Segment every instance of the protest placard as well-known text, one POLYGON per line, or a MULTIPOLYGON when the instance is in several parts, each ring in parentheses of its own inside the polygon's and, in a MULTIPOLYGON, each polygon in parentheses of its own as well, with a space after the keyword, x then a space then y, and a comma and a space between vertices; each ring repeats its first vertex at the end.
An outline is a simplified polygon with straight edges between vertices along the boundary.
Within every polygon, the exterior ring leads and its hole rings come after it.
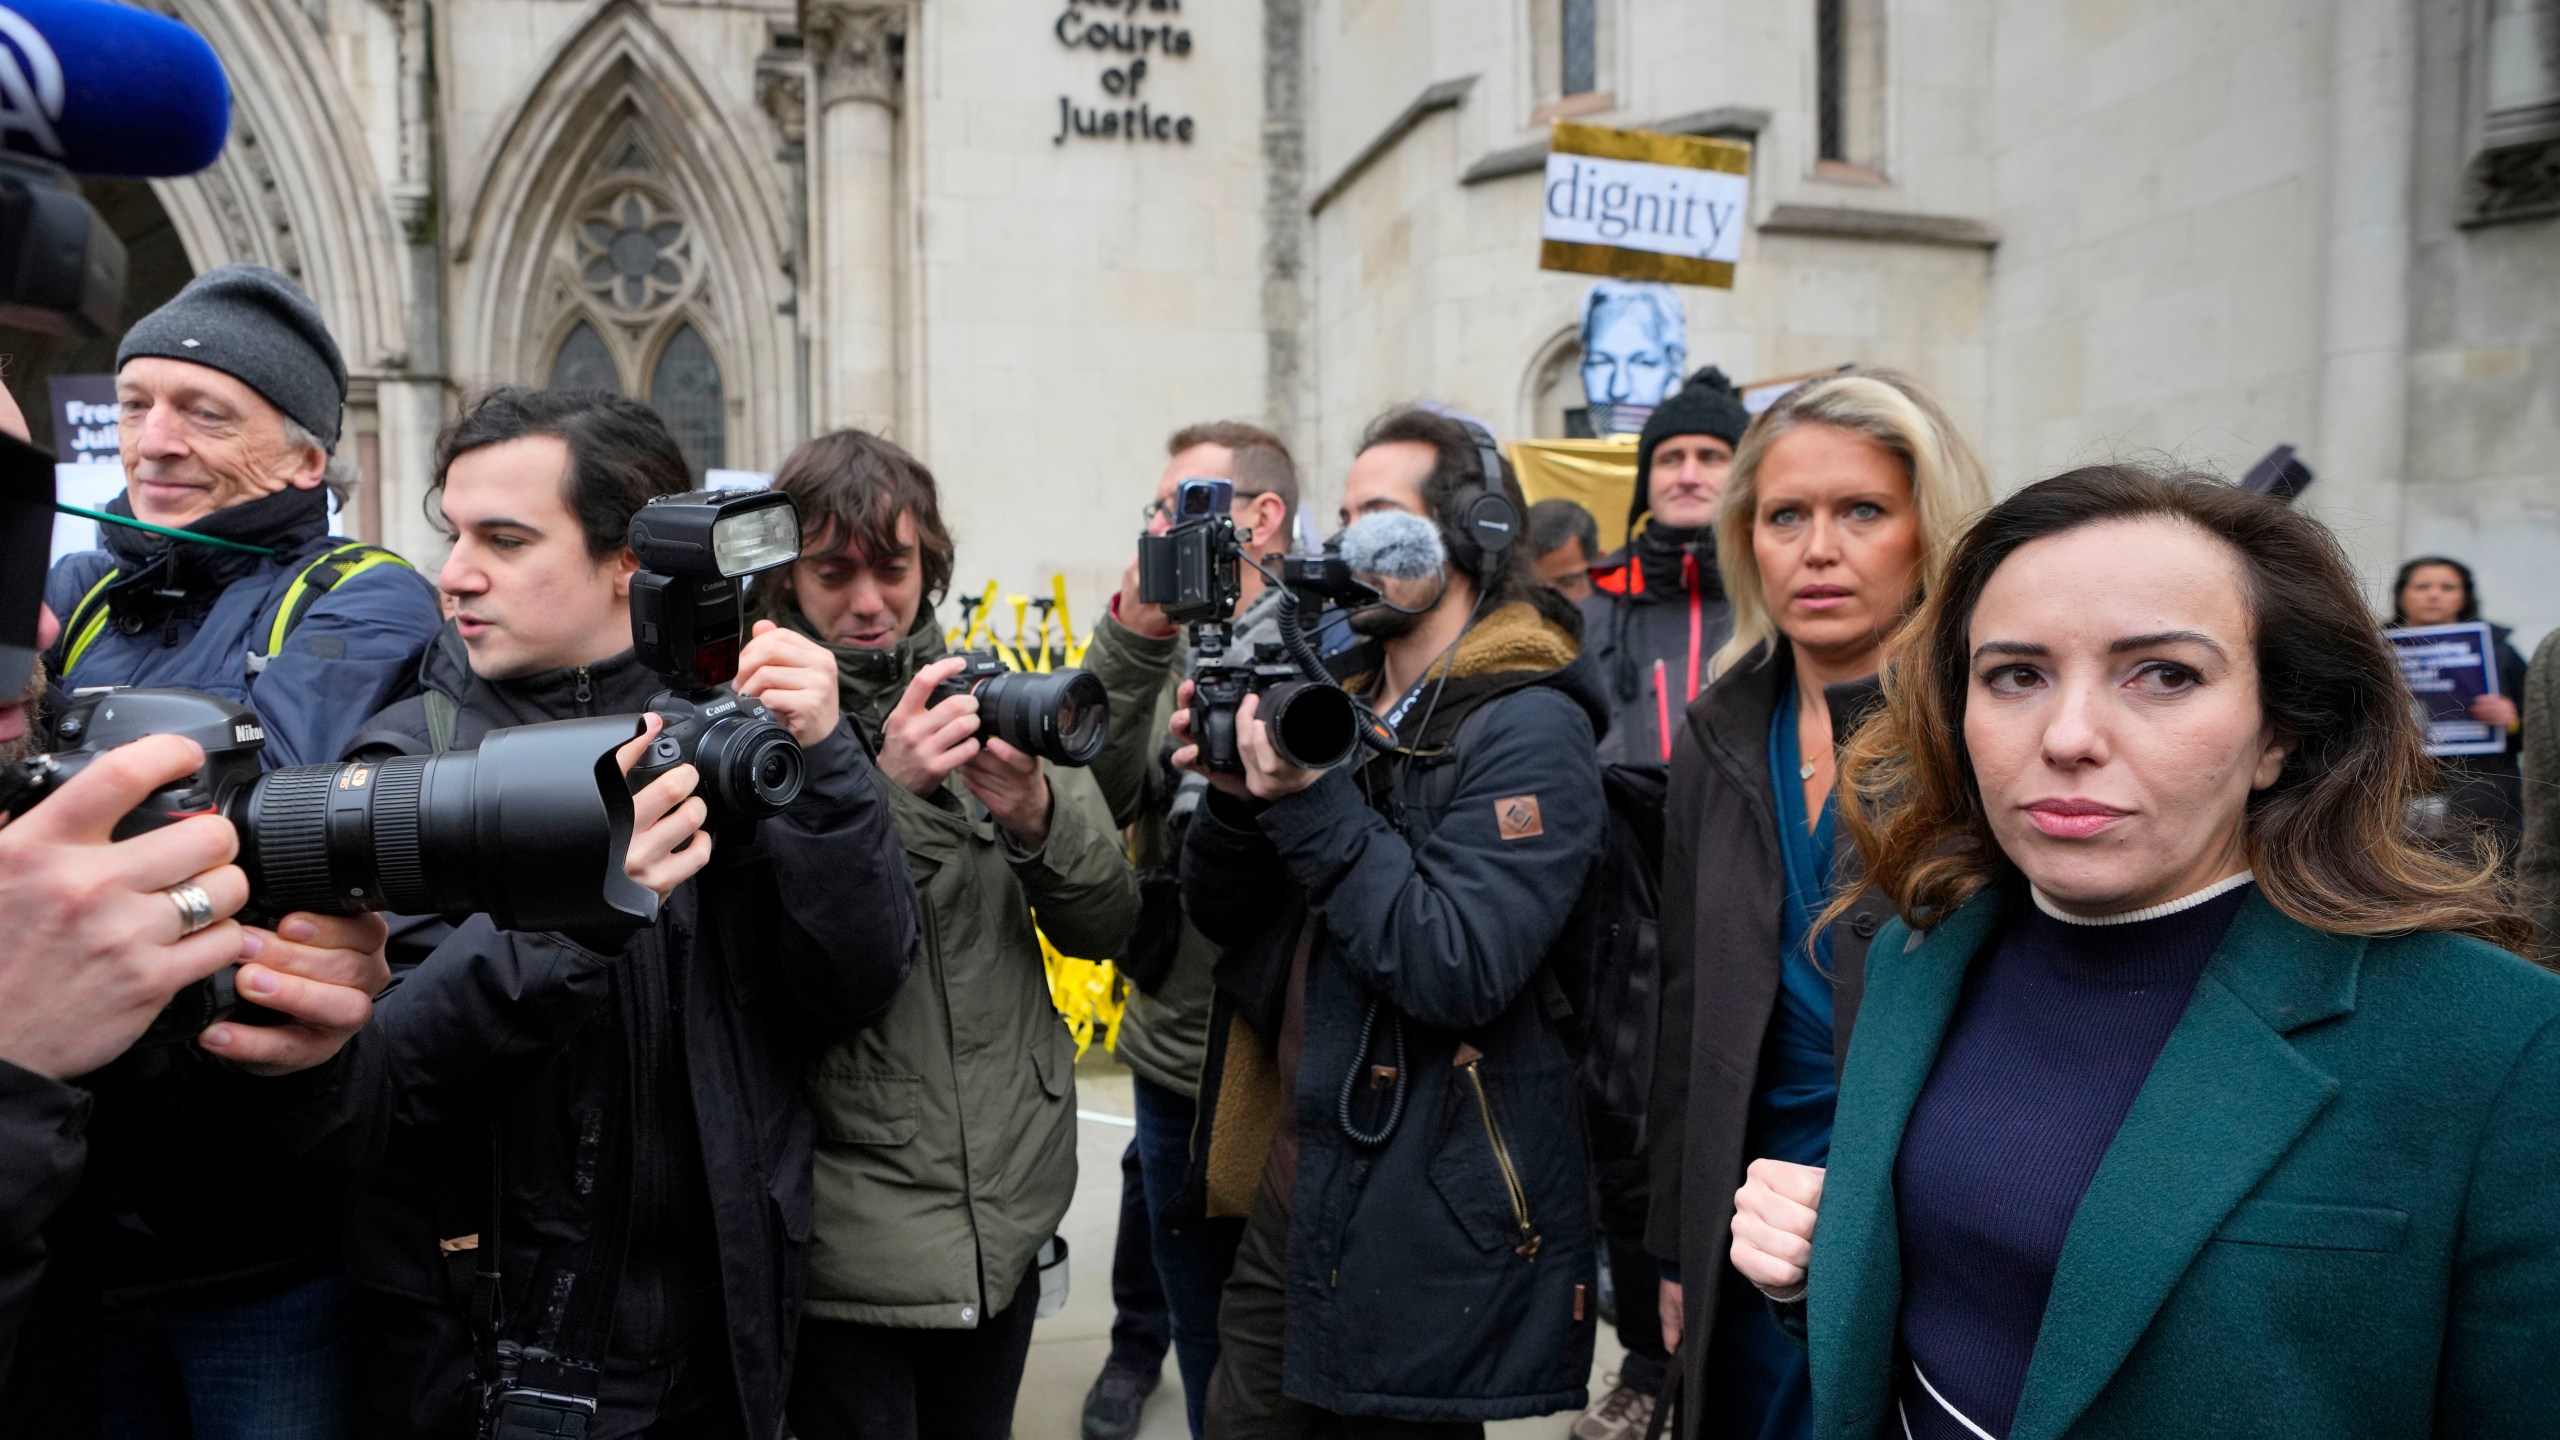
POLYGON ((1547 161, 1540 268, 1730 288, 1747 214, 1751 146, 1741 142, 1562 123, 1555 124, 1547 161))
POLYGON ((2495 645, 2488 623, 2472 622, 2400 628, 2386 632, 2396 649, 2404 677, 2416 701, 2426 728, 2427 752, 2433 756, 2502 754, 2507 743, 2504 729, 2472 718, 2469 709, 2478 697, 2499 693, 2495 645))

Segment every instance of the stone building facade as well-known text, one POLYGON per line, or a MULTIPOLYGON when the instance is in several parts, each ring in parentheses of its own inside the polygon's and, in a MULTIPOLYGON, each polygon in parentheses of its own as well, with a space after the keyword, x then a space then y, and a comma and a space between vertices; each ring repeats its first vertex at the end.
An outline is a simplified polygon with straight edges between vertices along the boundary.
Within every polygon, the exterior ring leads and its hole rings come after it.
MULTIPOLYGON (((357 379, 349 433, 369 477, 361 528, 422 558, 441 553, 421 509, 435 425, 470 387, 497 380, 611 383, 662 408, 699 466, 770 470, 800 438, 841 423, 884 429, 936 468, 961 545, 960 583, 1028 588, 1063 569, 1082 607, 1114 586, 1169 430, 1204 416, 1263 417, 1298 444, 1322 516, 1364 419, 1393 400, 1436 395, 1515 433, 1551 433, 1579 397, 1573 321, 1586 278, 1535 269, 1545 130, 1558 117, 1753 140, 1752 213, 1733 290, 1687 290, 1691 359, 1751 379, 1873 361, 1921 375, 1973 431, 2003 488, 2088 458, 2164 454, 2237 471, 2276 442, 2294 442, 2321 477, 2311 496, 2371 571, 2422 548, 2470 558, 2496 615, 2531 635, 2560 621, 2560 172, 2560 0, 907 0, 149 0, 205 33, 233 73, 236 130, 215 167, 187 179, 92 188, 134 249, 137 311, 211 264, 258 259, 297 277, 336 326, 357 379)), ((12 380, 106 366, 97 348, 22 341, 12 380)))

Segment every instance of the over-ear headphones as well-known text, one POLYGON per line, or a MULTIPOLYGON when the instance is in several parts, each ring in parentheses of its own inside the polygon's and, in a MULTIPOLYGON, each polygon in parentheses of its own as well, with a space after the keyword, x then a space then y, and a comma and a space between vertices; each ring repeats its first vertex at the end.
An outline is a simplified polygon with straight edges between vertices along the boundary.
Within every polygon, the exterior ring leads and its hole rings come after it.
POLYGON ((1502 486, 1503 467, 1496 440, 1482 424, 1464 417, 1455 417, 1466 433, 1477 455, 1477 476, 1460 485, 1454 492, 1448 542, 1452 557, 1481 586, 1497 571, 1518 535, 1522 517, 1502 486))

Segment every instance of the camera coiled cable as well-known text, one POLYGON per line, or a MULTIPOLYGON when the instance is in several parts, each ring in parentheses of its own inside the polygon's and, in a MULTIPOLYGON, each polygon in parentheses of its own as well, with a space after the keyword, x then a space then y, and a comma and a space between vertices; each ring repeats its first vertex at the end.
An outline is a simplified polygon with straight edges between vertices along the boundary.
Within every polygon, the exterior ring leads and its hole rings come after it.
POLYGON ((1353 1057, 1342 1084, 1337 1107, 1337 1123, 1347 1139, 1366 1150, 1384 1147, 1399 1126, 1406 1107, 1408 1084, 1400 1015, 1389 1010, 1386 1042, 1390 1057, 1388 1063, 1371 1066, 1370 1059, 1382 1002, 1374 996, 1368 1000, 1353 1057), (1375 1131, 1361 1129, 1354 1116, 1354 1102, 1364 1072, 1372 1078, 1372 1088, 1387 1089, 1386 1114, 1375 1131))

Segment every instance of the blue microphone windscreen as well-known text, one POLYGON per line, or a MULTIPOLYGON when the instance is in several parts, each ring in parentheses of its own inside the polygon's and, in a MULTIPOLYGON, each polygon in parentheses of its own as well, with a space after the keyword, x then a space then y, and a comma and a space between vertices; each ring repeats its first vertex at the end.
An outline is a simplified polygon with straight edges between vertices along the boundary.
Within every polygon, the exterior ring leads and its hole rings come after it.
POLYGON ((58 163, 76 174, 116 177, 177 176, 211 165, 227 139, 232 97, 220 60, 201 35, 175 20, 111 0, 8 0, 0 9, 0 140, 8 149, 58 163))

